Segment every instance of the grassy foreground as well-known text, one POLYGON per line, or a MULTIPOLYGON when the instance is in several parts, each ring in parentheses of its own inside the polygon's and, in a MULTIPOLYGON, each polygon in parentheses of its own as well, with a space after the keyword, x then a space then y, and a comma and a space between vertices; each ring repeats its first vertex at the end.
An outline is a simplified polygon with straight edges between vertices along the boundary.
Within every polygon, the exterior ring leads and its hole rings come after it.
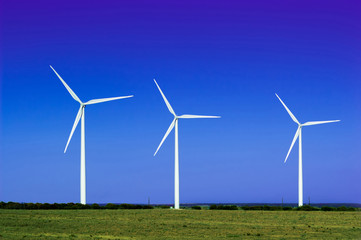
POLYGON ((10 210, 0 209, 0 239, 361 239, 361 212, 313 212, 291 211, 253 211, 195 210, 176 210, 164 209, 142 210, 10 210))

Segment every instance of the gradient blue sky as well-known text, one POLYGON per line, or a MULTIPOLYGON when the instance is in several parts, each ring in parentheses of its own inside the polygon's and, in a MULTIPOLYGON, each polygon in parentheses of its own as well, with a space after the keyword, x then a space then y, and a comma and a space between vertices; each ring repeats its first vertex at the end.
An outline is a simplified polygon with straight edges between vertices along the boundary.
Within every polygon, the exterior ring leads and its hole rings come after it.
POLYGON ((149 196, 152 203, 173 203, 174 133, 171 133, 155 158, 153 154, 172 119, 152 79, 156 78, 176 113, 222 115, 221 119, 181 120, 179 124, 180 158, 180 203, 209 202, 280 202, 283 196, 285 202, 297 202, 298 145, 294 148, 287 163, 283 162, 297 127, 275 96, 276 91, 300 121, 342 119, 340 123, 306 127, 303 132, 304 192, 305 202, 310 195, 312 202, 361 202, 361 147, 361 26, 361 3, 357 1, 180 1, 1 1, 1 121, 0 200, 26 202, 79 202, 80 171, 80 127, 76 131, 65 155, 63 151, 77 111, 78 106, 49 67, 50 63, 82 100, 134 94, 135 98, 88 106, 86 113, 87 202, 113 202, 146 203, 149 196))

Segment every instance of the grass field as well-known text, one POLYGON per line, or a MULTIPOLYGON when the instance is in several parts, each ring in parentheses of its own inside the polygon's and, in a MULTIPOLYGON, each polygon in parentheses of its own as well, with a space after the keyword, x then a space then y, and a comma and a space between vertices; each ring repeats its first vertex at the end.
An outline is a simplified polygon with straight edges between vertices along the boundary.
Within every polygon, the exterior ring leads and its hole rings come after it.
POLYGON ((361 239, 361 212, 321 212, 285 211, 257 211, 191 210, 174 210, 164 209, 142 210, 8 210, 0 209, 0 239, 361 239))

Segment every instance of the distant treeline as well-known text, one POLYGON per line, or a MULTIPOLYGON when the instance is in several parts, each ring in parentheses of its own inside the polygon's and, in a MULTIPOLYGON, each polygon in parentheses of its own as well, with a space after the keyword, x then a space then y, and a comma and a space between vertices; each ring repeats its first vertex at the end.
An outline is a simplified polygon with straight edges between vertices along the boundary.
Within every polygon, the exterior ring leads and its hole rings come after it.
MULTIPOLYGON (((4 203, 6 202, 0 202, 0 209, 28 209, 32 210, 43 209, 153 209, 154 207, 150 205, 145 205, 123 204, 115 204, 109 203, 105 205, 101 206, 100 205, 95 203, 90 205, 91 204, 69 203, 55 203, 51 204, 47 203, 24 203, 10 202, 4 203)), ((169 208, 169 206, 158 206, 165 208, 165 207, 169 208)))
MULTIPOLYGON (((78 209, 143 209, 166 208, 170 208, 170 205, 159 205, 151 206, 153 205, 129 204, 117 204, 109 203, 105 205, 93 204, 68 203, 55 203, 51 204, 47 203, 34 203, 0 202, 0 209, 24 209, 35 210, 42 209, 46 210, 55 209, 67 209, 71 210, 78 209)), ((359 208, 340 206, 342 207, 334 207, 322 206, 321 208, 315 207, 309 205, 305 205, 301 207, 289 207, 261 205, 253 206, 222 205, 213 204, 209 206, 202 206, 180 207, 184 209, 205 210, 253 210, 272 211, 360 211, 361 209, 359 208)))
POLYGON ((243 206, 239 207, 235 205, 210 205, 209 209, 212 210, 236 210, 240 209, 245 210, 254 210, 275 211, 291 211, 289 210, 302 211, 354 211, 359 210, 358 208, 341 206, 342 207, 332 207, 324 206, 320 208, 311 206, 309 205, 305 205, 301 207, 293 207, 285 206, 287 207, 277 206, 260 205, 254 206, 243 206))

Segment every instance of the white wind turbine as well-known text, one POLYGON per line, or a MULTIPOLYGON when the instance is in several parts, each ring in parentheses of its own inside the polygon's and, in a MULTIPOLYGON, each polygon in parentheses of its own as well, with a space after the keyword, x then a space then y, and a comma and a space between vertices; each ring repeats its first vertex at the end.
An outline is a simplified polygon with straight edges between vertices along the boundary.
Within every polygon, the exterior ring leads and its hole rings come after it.
POLYGON ((85 107, 88 105, 105 102, 115 100, 133 97, 133 95, 129 96, 115 97, 110 98, 94 99, 83 103, 61 77, 55 70, 51 65, 50 67, 55 73, 61 81, 70 94, 76 101, 80 103, 80 107, 79 109, 69 137, 65 148, 64 153, 65 153, 68 147, 69 143, 76 128, 81 117, 81 165, 80 194, 81 192, 80 200, 81 204, 86 204, 86 191, 85 156, 85 107))
POLYGON ((169 110, 174 117, 174 118, 159 145, 154 155, 155 156, 163 143, 167 137, 174 127, 175 127, 175 167, 174 184, 175 190, 174 194, 175 198, 174 200, 175 202, 174 207, 175 209, 179 209, 179 164, 178 143, 178 119, 183 118, 188 118, 186 119, 195 118, 220 118, 220 116, 215 116, 193 115, 183 115, 177 116, 160 88, 155 79, 154 80, 154 81, 158 88, 169 110))
POLYGON ((312 121, 301 124, 296 118, 276 93, 277 97, 280 101, 294 122, 298 124, 298 127, 290 147, 284 162, 286 162, 296 140, 299 138, 299 163, 298 184, 299 196, 298 202, 298 206, 303 206, 303 181, 302 160, 302 127, 304 126, 308 126, 321 124, 334 122, 338 122, 341 120, 320 121, 312 121))

